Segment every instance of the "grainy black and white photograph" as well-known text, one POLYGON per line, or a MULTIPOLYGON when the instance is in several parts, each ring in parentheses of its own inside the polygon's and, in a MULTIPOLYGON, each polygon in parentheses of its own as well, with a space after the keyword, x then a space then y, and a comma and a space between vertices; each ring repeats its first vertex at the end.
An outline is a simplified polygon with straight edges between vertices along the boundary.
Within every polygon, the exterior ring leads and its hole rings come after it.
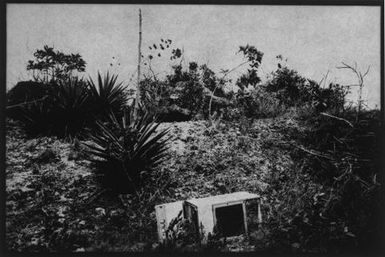
POLYGON ((226 252, 348 254, 380 252, 384 250, 384 231, 385 181, 382 163, 383 121, 381 94, 383 3, 375 5, 264 5, 76 4, 6 3, 6 70, 5 247, 8 252, 95 252, 222 253, 226 252))

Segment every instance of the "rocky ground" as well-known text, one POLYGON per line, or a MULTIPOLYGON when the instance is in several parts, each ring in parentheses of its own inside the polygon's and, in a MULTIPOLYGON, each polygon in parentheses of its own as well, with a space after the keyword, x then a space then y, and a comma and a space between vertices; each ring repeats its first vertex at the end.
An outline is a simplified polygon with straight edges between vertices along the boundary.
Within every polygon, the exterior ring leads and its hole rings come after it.
MULTIPOLYGON (((7 122, 6 150, 6 240, 8 249, 18 251, 93 251, 97 250, 114 251, 140 251, 154 250, 157 246, 156 221, 154 208, 155 204, 244 190, 263 195, 268 186, 267 179, 271 172, 286 169, 292 165, 288 150, 276 144, 285 138, 277 129, 284 123, 290 125, 291 120, 283 119, 256 120, 252 125, 245 126, 228 123, 221 123, 215 128, 209 127, 205 121, 196 121, 161 124, 159 129, 169 128, 173 139, 170 145, 169 156, 157 172, 163 174, 151 188, 144 189, 135 196, 126 196, 114 197, 102 194, 93 174, 91 165, 85 158, 81 143, 67 142, 53 138, 43 137, 28 140, 17 124, 7 122)), ((233 251, 242 250, 240 245, 230 246, 226 248, 233 251)), ((253 250, 254 246, 247 248, 247 242, 243 250, 253 250)))

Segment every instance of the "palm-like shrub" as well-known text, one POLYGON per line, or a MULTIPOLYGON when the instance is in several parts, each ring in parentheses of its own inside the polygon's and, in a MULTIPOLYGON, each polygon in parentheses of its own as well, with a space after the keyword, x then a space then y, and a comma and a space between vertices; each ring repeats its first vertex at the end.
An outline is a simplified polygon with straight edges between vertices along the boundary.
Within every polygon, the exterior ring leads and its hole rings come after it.
POLYGON ((107 71, 107 73, 102 79, 102 75, 98 72, 97 84, 90 78, 88 82, 88 87, 90 99, 90 103, 91 107, 100 118, 111 112, 113 112, 117 117, 121 116, 122 112, 124 108, 127 104, 128 98, 128 93, 126 89, 122 83, 117 83, 117 75, 110 75, 107 71))
POLYGON ((86 143, 91 157, 91 161, 96 165, 96 170, 103 185, 115 192, 122 193, 132 193, 141 188, 151 175, 155 167, 163 161, 167 150, 167 144, 170 138, 167 136, 168 130, 157 131, 158 125, 152 117, 147 113, 138 118, 134 118, 130 115, 129 110, 124 112, 122 119, 118 121, 113 112, 109 116, 110 121, 104 123, 97 121, 97 129, 91 132, 89 136, 92 142, 86 143))

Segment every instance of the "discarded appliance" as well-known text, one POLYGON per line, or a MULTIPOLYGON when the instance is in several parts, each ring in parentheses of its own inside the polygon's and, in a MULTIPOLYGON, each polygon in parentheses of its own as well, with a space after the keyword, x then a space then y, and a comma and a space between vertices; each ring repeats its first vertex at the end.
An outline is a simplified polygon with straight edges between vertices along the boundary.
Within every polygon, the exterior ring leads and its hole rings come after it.
POLYGON ((262 223, 262 217, 260 207, 260 195, 244 192, 237 192, 233 193, 220 195, 183 201, 174 202, 155 206, 159 241, 162 242, 166 239, 166 232, 171 221, 176 218, 181 211, 183 218, 190 221, 198 230, 200 234, 204 236, 203 239, 207 238, 208 234, 218 233, 225 237, 230 237, 248 233, 248 225, 254 226, 262 223))

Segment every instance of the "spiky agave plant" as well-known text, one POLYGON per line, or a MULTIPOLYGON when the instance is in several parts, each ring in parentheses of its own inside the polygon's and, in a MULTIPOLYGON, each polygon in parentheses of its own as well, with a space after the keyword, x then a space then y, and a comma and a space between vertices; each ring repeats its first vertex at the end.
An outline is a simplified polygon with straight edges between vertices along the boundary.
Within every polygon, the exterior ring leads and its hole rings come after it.
POLYGON ((108 122, 97 121, 97 129, 91 132, 89 136, 91 142, 85 143, 92 158, 90 160, 96 164, 96 170, 103 185, 114 192, 123 193, 133 193, 143 186, 147 180, 153 173, 155 167, 163 161, 167 154, 167 144, 171 138, 168 135, 168 130, 157 131, 158 125, 153 117, 146 113, 138 118, 132 117, 132 112, 129 110, 124 112, 123 118, 119 121, 111 111, 108 122))
POLYGON ((97 117, 101 118, 111 112, 117 117, 121 116, 123 110, 127 103, 128 99, 128 93, 122 82, 117 84, 117 75, 111 75, 110 77, 109 71, 102 79, 102 75, 98 71, 97 85, 90 77, 88 81, 88 86, 90 99, 90 103, 93 110, 95 110, 97 117))

